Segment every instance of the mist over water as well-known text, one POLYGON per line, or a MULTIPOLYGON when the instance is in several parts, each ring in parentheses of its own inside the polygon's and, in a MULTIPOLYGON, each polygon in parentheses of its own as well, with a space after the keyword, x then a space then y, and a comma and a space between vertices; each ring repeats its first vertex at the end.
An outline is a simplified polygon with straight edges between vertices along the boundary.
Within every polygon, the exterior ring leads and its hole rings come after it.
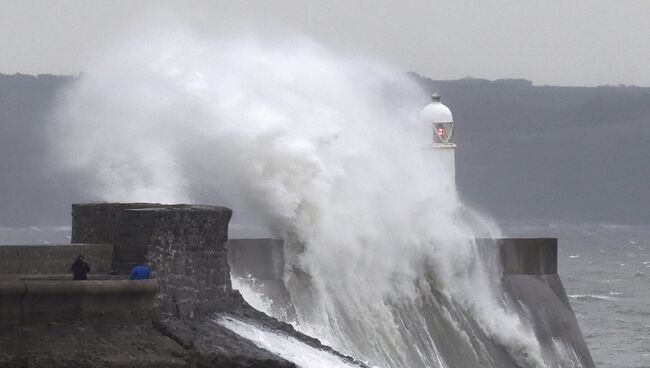
POLYGON ((235 210, 234 226, 243 231, 261 231, 285 239, 289 290, 296 305, 299 328, 358 358, 379 366, 396 367, 445 366, 445 359, 427 330, 422 310, 432 298, 432 289, 459 305, 476 320, 485 334, 502 344, 522 366, 544 367, 536 337, 502 299, 498 286, 498 268, 491 257, 479 257, 476 237, 495 237, 499 230, 464 206, 450 188, 451 178, 433 153, 423 148, 431 134, 417 117, 428 96, 398 71, 372 62, 342 58, 301 37, 287 37, 281 42, 252 37, 223 40, 204 40, 180 29, 125 42, 100 57, 62 98, 50 131, 53 154, 65 169, 85 173, 90 183, 83 184, 97 200, 118 201, 188 202, 225 205, 235 210))

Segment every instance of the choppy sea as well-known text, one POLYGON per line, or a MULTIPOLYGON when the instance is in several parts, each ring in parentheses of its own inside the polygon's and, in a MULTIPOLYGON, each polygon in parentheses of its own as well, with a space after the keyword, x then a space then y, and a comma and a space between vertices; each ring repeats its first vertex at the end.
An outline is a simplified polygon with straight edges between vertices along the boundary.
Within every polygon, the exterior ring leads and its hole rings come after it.
MULTIPOLYGON (((529 223, 523 224, 509 224, 502 227, 505 236, 557 237, 559 241, 558 269, 597 368, 650 368, 650 226, 605 225, 601 224, 572 224, 548 222, 529 223)), ((68 243, 70 229, 66 227, 42 227, 14 228, 0 227, 0 244, 23 244, 68 243)))
POLYGON ((600 368, 650 368, 650 226, 605 225, 601 224, 576 225, 561 223, 538 224, 510 225, 504 228, 505 234, 515 236, 546 236, 558 238, 558 270, 596 366, 600 368))

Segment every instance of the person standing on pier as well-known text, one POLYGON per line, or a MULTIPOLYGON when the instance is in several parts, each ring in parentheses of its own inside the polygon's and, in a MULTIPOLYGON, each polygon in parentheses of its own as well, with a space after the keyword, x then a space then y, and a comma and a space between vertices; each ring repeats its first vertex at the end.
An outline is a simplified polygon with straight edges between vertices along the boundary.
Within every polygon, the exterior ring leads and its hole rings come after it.
POLYGON ((86 259, 81 255, 79 255, 71 266, 71 270, 73 274, 73 280, 87 280, 87 275, 90 271, 90 267, 86 259))

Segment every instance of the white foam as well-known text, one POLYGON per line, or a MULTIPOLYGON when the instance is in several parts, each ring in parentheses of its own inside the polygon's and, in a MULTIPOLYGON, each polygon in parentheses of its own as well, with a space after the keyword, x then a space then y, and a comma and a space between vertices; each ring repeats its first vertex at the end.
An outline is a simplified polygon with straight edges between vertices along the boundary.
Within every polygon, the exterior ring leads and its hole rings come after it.
POLYGON ((231 276, 232 288, 237 290, 241 293, 244 300, 254 308, 267 314, 268 315, 273 315, 272 307, 272 302, 265 296, 255 291, 251 285, 256 281, 253 279, 244 279, 237 277, 231 276))
POLYGON ((296 339, 296 338, 264 329, 231 317, 224 317, 214 320, 214 321, 256 344, 258 346, 294 363, 299 367, 304 368, 326 368, 330 367, 334 368, 357 367, 328 352, 310 346, 296 339))
MULTIPOLYGON (((588 300, 590 299, 595 300, 610 301, 615 300, 615 297, 611 296, 600 295, 594 294, 572 294, 567 296, 571 297, 569 298, 574 298, 579 299, 588 300)), ((615 294, 610 294, 613 295, 617 295, 615 294)))

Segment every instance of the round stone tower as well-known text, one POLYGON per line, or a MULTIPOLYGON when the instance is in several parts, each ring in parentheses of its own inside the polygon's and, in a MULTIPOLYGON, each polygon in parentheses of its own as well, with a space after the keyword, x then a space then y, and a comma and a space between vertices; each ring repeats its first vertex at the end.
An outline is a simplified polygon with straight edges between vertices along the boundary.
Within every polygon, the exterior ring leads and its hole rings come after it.
POLYGON ((453 133, 454 123, 453 116, 449 108, 441 102, 441 96, 435 92, 432 96, 432 102, 425 106, 421 112, 421 120, 426 126, 431 135, 431 142, 425 147, 433 152, 433 154, 443 162, 445 170, 451 175, 451 186, 455 189, 455 150, 456 146, 453 142, 453 133))

